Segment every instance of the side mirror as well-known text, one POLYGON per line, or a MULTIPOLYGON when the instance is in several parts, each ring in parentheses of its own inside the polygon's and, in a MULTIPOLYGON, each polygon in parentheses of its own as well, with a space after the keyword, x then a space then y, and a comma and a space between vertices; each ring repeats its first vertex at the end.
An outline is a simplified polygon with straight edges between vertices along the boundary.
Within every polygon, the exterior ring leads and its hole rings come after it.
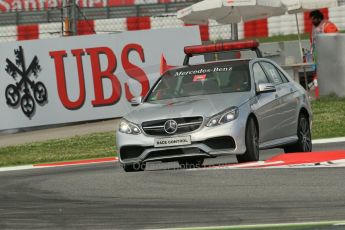
POLYGON ((136 97, 131 100, 131 106, 137 106, 141 104, 142 102, 142 97, 140 96, 138 97, 136 97))
POLYGON ((259 85, 258 83, 257 89, 258 90, 256 90, 258 94, 272 92, 276 92, 276 90, 275 86, 271 83, 260 83, 259 85))

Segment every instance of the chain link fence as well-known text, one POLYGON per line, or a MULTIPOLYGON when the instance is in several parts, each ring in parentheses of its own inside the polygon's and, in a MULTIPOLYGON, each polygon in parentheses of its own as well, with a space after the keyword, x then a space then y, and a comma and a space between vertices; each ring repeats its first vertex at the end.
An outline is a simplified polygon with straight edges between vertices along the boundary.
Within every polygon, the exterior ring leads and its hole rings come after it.
MULTIPOLYGON (((37 29, 33 30, 20 25, 0 25, 0 42, 8 42, 17 40, 54 38, 63 36, 62 22, 52 22, 50 23, 36 23, 37 29)), ((100 19, 91 22, 83 21, 82 20, 78 28, 80 34, 93 34, 116 33, 128 30, 128 23, 125 17, 120 18, 100 19)), ((269 19, 269 36, 280 34, 290 34, 295 33, 296 26, 291 23, 295 21, 287 17, 282 16, 269 19)), ((163 15, 150 17, 148 24, 149 25, 148 29, 176 28, 184 26, 184 23, 176 18, 177 17, 172 14, 163 15)), ((209 40, 213 41, 218 40, 229 39, 231 36, 231 29, 229 25, 221 25, 211 20, 208 26, 209 40)), ((341 30, 345 30, 345 16, 342 14, 345 9, 345 0, 338 0, 340 8, 332 10, 331 19, 341 30)), ((243 26, 242 22, 239 26, 239 37, 243 38, 244 36, 243 26)), ((61 18, 61 14, 60 16, 53 14, 54 18, 61 18)), ((301 17, 301 26, 303 23, 303 17, 301 17)), ((142 21, 137 24, 140 25, 142 21)))

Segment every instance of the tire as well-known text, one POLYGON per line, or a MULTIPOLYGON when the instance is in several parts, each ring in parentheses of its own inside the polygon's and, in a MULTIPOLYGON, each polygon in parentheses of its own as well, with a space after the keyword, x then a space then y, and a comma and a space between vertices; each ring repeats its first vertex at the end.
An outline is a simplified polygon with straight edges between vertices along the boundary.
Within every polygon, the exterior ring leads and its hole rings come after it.
POLYGON ((244 154, 240 155, 236 155, 238 162, 241 163, 250 162, 259 160, 259 134, 258 129, 253 118, 249 118, 248 122, 247 123, 245 137, 246 151, 244 154))
POLYGON ((311 136, 310 123, 308 118, 306 114, 302 113, 299 116, 298 120, 298 124, 297 131, 298 141, 295 143, 291 145, 284 147, 284 151, 285 153, 302 152, 311 152, 312 150, 312 143, 311 136))
POLYGON ((190 159, 182 159, 178 161, 179 164, 181 168, 187 168, 185 169, 192 168, 198 168, 202 167, 204 160, 204 158, 194 158, 190 159))
POLYGON ((122 166, 125 172, 135 172, 144 171, 146 167, 146 163, 136 163, 132 164, 122 164, 122 166))

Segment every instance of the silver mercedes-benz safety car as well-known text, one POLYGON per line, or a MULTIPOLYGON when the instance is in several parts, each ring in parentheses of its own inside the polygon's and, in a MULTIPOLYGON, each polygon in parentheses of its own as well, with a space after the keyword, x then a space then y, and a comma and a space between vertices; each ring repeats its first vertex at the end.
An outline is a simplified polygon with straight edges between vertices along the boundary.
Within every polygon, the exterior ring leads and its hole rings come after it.
POLYGON ((292 80, 284 70, 271 60, 260 57, 260 52, 257 48, 259 43, 251 42, 224 43, 205 46, 185 47, 186 58, 183 66, 166 71, 155 83, 146 97, 133 100, 132 105, 137 107, 122 119, 119 126, 116 139, 120 161, 125 171, 139 171, 144 170, 147 162, 154 161, 177 161, 185 167, 200 167, 206 158, 230 154, 236 154, 239 163, 259 160, 259 150, 280 147, 287 153, 292 152, 308 152, 312 150, 311 135, 311 125, 312 113, 309 100, 305 91, 300 85, 292 80), (250 49, 257 52, 259 58, 215 61, 194 65, 189 65, 189 58, 201 54, 244 49, 250 49))

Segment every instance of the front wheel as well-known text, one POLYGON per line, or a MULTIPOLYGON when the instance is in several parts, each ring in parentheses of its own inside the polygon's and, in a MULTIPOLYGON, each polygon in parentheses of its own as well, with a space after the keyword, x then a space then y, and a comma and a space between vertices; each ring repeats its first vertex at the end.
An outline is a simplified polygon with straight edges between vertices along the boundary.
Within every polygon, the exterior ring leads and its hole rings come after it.
POLYGON ((284 147, 284 151, 285 153, 302 152, 311 152, 312 150, 312 141, 311 136, 310 123, 308 117, 303 113, 301 113, 298 120, 298 124, 297 131, 298 141, 294 144, 284 147))
POLYGON ((241 163, 254 161, 258 161, 259 159, 259 134, 258 129, 253 118, 250 118, 247 123, 245 137, 246 151, 244 154, 240 155, 236 155, 238 162, 241 163))
POLYGON ((146 167, 146 163, 136 163, 132 164, 123 164, 122 166, 125 172, 135 172, 144 171, 146 167))

